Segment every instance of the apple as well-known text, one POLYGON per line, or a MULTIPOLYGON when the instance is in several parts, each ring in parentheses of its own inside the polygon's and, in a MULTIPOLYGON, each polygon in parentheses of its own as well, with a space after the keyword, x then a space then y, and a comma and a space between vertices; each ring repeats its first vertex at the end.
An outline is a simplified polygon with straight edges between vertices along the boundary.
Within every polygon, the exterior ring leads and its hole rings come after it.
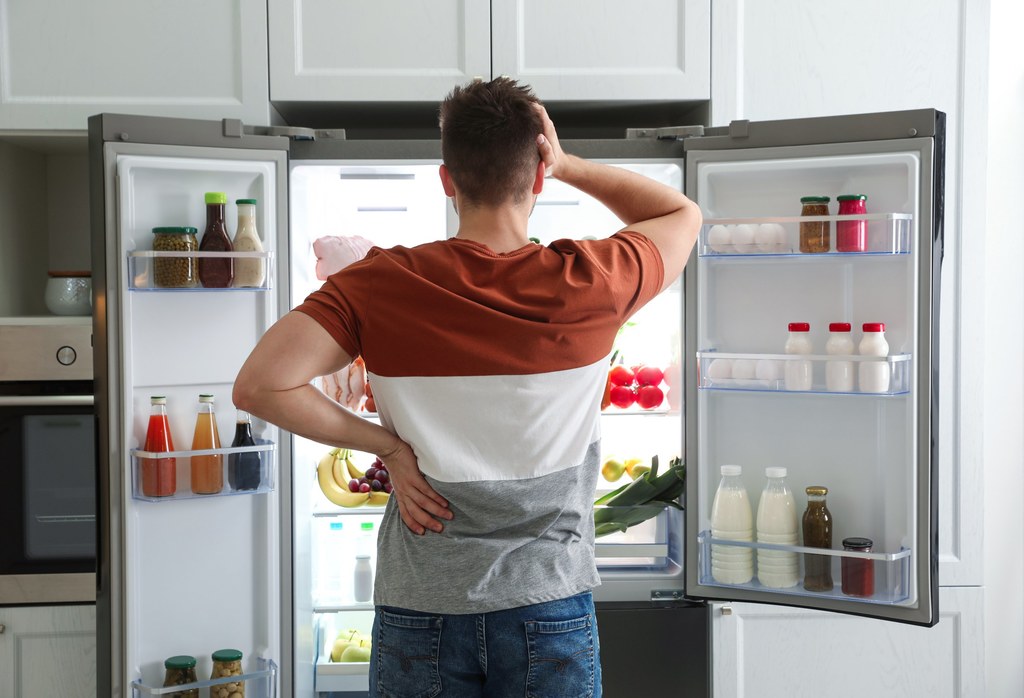
POLYGON ((626 469, 623 463, 614 459, 609 459, 602 465, 601 472, 603 477, 610 482, 614 482, 621 478, 626 469))
POLYGON ((344 661, 342 658, 348 649, 354 646, 358 646, 358 639, 354 643, 352 639, 348 639, 343 637, 340 637, 335 640, 330 656, 332 662, 344 661))
POLYGON ((642 476, 644 472, 648 472, 652 469, 647 465, 640 465, 638 464, 632 469, 631 476, 634 480, 642 476))
POLYGON ((351 645, 345 649, 340 658, 340 662, 369 662, 371 654, 371 646, 365 646, 351 645))

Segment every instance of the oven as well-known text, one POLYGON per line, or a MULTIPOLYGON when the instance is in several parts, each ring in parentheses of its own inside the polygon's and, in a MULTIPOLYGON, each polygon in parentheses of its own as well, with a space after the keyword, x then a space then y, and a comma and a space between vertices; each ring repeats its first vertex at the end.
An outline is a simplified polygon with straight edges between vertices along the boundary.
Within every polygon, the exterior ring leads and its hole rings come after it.
POLYGON ((90 318, 19 318, 0 321, 0 606, 95 602, 96 576, 97 426, 93 395, 92 327, 90 318))

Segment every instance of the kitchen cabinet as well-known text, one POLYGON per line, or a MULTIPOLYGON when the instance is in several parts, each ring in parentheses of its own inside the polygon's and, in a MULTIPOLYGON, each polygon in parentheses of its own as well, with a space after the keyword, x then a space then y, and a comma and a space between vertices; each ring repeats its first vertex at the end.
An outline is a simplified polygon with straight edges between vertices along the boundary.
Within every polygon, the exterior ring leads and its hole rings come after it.
POLYGON ((269 122, 266 5, 260 0, 234 0, 217 3, 189 0, 167 3, 140 3, 129 0, 99 0, 87 3, 26 3, 1 0, 0 9, 5 33, 0 59, 3 89, 0 93, 0 128, 85 129, 87 117, 100 111, 205 118, 238 118, 250 123, 269 122))
POLYGON ((96 698, 96 622, 95 605, 76 606, 28 607, 12 607, 0 608, 0 698, 27 698, 31 696, 60 696, 64 698, 96 698))
POLYGON ((642 0, 630 4, 609 0, 493 0, 489 3, 466 0, 388 0, 376 3, 340 2, 325 0, 269 0, 271 99, 275 102, 318 102, 331 101, 438 102, 454 85, 473 79, 507 75, 532 84, 543 100, 664 101, 707 100, 710 94, 710 2, 706 0, 642 0))

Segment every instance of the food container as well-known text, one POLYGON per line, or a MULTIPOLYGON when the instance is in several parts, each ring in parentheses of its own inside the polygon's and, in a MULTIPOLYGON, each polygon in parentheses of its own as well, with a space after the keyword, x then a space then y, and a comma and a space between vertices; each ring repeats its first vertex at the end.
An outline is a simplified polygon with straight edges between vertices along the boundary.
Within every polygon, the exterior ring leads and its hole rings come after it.
MULTIPOLYGON (((186 288, 195 287, 198 283, 198 260, 190 255, 180 257, 158 257, 153 260, 154 285, 163 288, 186 288)), ((151 229, 154 235, 153 250, 163 252, 194 252, 198 250, 197 231, 196 227, 158 227, 151 229)))
MULTIPOLYGON (((836 230, 836 247, 838 252, 864 252, 867 248, 867 220, 848 220, 846 221, 837 221, 836 230)), ((838 215, 861 215, 866 214, 866 202, 867 196, 862 194, 854 194, 850 195, 841 195, 836 198, 839 204, 838 215)))
MULTIPOLYGON (((810 221, 799 223, 799 250, 804 253, 826 253, 830 251, 831 243, 831 221, 810 221)), ((801 216, 829 216, 829 208, 830 196, 805 196, 800 199, 802 206, 801 216)))
MULTIPOLYGON (((874 593, 874 561, 870 559, 847 557, 843 557, 841 564, 842 591, 845 595, 860 597, 871 597, 874 593)), ((858 537, 850 537, 843 540, 844 551, 871 552, 874 542, 870 539, 858 537)))
MULTIPOLYGON (((163 685, 165 687, 185 685, 197 682, 197 677, 195 669, 196 663, 195 657, 186 655, 179 655, 165 659, 165 679, 163 685)), ((186 690, 164 694, 173 698, 198 698, 199 694, 198 687, 186 690)))
POLYGON ((44 300, 47 307, 52 314, 64 316, 86 316, 92 314, 92 295, 91 274, 86 271, 50 271, 45 290, 44 300))
MULTIPOLYGON (((219 679, 242 675, 242 652, 235 649, 222 649, 214 652, 212 656, 213 662, 213 668, 211 674, 211 680, 219 679)), ((244 698, 245 692, 244 680, 217 684, 210 687, 210 698, 244 698)))

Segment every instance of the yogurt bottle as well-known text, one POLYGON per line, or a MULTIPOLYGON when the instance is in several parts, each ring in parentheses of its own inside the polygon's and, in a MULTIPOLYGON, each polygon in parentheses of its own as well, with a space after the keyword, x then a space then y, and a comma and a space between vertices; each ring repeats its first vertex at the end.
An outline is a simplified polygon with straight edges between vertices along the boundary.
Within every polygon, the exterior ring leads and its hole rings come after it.
MULTIPOLYGON (((806 359, 786 360, 784 370, 785 388, 789 391, 809 391, 812 386, 813 370, 811 361, 806 359)), ((783 351, 787 354, 811 354, 813 348, 809 337, 810 327, 809 323, 803 322, 793 322, 788 325, 789 335, 783 351)))
MULTIPOLYGON (((753 542, 753 516, 748 496, 741 479, 742 469, 740 465, 723 465, 720 469, 722 477, 714 499, 711 515, 712 536, 717 539, 753 542)), ((726 545, 711 545, 711 571, 713 580, 725 584, 745 584, 752 581, 754 565, 752 548, 726 545)))
MULTIPOLYGON (((826 389, 831 392, 851 392, 854 388, 854 369, 852 360, 829 359, 826 364, 826 389)), ((854 345, 851 335, 851 323, 830 323, 829 328, 830 334, 826 344, 826 355, 848 356, 854 354, 854 345)))
MULTIPOLYGON (((888 392, 890 383, 890 367, 887 360, 859 362, 859 387, 861 392, 870 393, 883 393, 888 392)), ((864 356, 889 357, 889 347, 884 334, 885 327, 884 323, 863 323, 863 336, 859 345, 859 353, 864 356)))
MULTIPOLYGON (((795 498, 786 481, 787 471, 785 467, 768 467, 765 471, 767 482, 759 500, 756 521, 758 542, 794 546, 799 544, 799 529, 795 498)), ((757 549, 757 578, 762 585, 771 588, 788 588, 796 585, 799 580, 799 561, 797 553, 771 549, 757 549)))

